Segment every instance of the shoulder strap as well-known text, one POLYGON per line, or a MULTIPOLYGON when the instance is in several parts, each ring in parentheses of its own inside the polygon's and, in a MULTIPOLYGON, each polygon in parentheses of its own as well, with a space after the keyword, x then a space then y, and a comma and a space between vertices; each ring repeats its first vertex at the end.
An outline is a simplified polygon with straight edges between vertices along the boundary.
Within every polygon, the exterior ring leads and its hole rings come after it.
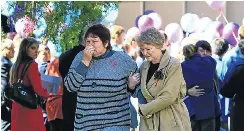
POLYGON ((31 61, 27 63, 24 68, 21 74, 21 76, 19 80, 22 81, 24 76, 26 73, 29 67, 32 62, 33 61, 31 61))

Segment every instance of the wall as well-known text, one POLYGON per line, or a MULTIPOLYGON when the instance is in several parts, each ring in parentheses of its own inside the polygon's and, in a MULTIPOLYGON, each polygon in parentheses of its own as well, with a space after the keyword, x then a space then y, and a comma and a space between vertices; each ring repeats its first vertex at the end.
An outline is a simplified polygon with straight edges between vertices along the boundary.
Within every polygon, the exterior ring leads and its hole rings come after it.
MULTIPOLYGON (((218 11, 213 9, 209 7, 205 1, 133 1, 135 2, 128 1, 124 1, 119 3, 119 15, 115 23, 116 24, 120 25, 128 29, 134 26, 135 26, 135 20, 137 16, 142 14, 144 10, 146 10, 151 9, 156 11, 162 18, 162 26, 163 30, 165 28, 167 24, 174 22, 179 23, 182 15, 186 13, 194 13, 198 15, 200 17, 208 17, 212 19, 213 20, 215 20, 219 13, 218 11)), ((240 24, 241 24, 242 20, 244 16, 244 1, 227 1, 224 8, 224 13, 227 18, 228 22, 234 22, 240 24)), ((223 22, 225 22, 223 18, 218 19, 223 22)))

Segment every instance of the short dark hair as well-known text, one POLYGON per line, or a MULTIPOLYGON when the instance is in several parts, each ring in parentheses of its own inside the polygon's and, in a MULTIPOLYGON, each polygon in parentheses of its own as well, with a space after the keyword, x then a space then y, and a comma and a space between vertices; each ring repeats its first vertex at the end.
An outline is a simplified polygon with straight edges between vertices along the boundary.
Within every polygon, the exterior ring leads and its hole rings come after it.
POLYGON ((219 55, 217 56, 222 56, 223 55, 228 51, 229 47, 229 42, 226 40, 221 38, 217 38, 213 40, 211 44, 212 44, 214 54, 219 55))
POLYGON ((195 46, 196 52, 200 46, 202 48, 205 50, 208 50, 206 51, 212 52, 211 46, 208 41, 203 40, 199 40, 196 44, 195 46))
POLYGON ((238 46, 242 55, 244 55, 244 39, 242 40, 240 40, 238 44, 238 46))
POLYGON ((108 43, 107 49, 112 49, 111 43, 110 42, 111 38, 109 29, 104 26, 105 25, 100 24, 96 24, 92 26, 88 28, 88 29, 85 34, 84 39, 86 39, 90 33, 91 34, 98 36, 100 38, 104 45, 107 43, 108 43))

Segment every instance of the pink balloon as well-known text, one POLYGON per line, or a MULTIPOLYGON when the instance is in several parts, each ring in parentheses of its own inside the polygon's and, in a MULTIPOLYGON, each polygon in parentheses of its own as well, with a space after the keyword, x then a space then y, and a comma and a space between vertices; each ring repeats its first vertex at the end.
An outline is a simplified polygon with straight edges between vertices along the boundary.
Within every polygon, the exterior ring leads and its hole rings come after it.
POLYGON ((144 15, 140 17, 138 21, 138 26, 140 30, 144 30, 149 27, 151 27, 155 24, 154 23, 153 19, 147 16, 148 15, 144 15))
POLYGON ((155 13, 151 13, 147 16, 151 18, 152 18, 154 23, 153 26, 157 29, 161 29, 162 24, 162 20, 160 15, 158 13, 154 12, 155 13))
POLYGON ((238 38, 238 33, 239 25, 235 23, 231 22, 232 23, 228 23, 227 26, 226 24, 223 30, 223 35, 222 37, 227 40, 230 44, 230 45, 235 46, 237 43, 236 39, 235 38, 235 37, 238 38))
POLYGON ((183 31, 180 25, 176 23, 171 23, 167 25, 165 29, 165 32, 167 36, 170 43, 173 43, 180 42, 184 37, 183 31))
POLYGON ((216 1, 212 0, 208 0, 206 1, 209 6, 214 9, 218 10, 224 8, 225 4, 225 1, 216 1))

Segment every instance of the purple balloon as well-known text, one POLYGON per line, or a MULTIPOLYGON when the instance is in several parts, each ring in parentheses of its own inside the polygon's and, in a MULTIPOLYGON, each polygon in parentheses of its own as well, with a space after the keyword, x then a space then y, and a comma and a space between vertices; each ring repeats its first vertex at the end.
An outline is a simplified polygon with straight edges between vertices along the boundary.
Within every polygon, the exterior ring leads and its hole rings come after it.
POLYGON ((219 34, 221 37, 223 34, 224 24, 219 21, 214 21, 211 25, 210 27, 216 30, 219 34))
POLYGON ((140 18, 142 15, 140 15, 136 17, 135 24, 136 27, 140 27, 138 25, 138 22, 140 18))
POLYGON ((138 21, 138 24, 139 28, 141 31, 149 27, 153 27, 154 23, 153 19, 147 16, 148 15, 143 15, 143 17, 142 15, 138 21))
POLYGON ((145 10, 143 13, 143 15, 147 15, 151 13, 154 13, 156 11, 152 10, 145 10))
POLYGON ((236 38, 235 40, 235 37, 237 38, 238 38, 238 33, 239 25, 235 23, 231 22, 232 23, 228 23, 227 26, 226 24, 223 30, 223 35, 222 37, 227 40, 230 44, 231 46, 235 46, 237 43, 236 38), (233 36, 233 32, 234 34, 233 36), (234 36, 235 35, 236 36, 234 37, 234 36))

